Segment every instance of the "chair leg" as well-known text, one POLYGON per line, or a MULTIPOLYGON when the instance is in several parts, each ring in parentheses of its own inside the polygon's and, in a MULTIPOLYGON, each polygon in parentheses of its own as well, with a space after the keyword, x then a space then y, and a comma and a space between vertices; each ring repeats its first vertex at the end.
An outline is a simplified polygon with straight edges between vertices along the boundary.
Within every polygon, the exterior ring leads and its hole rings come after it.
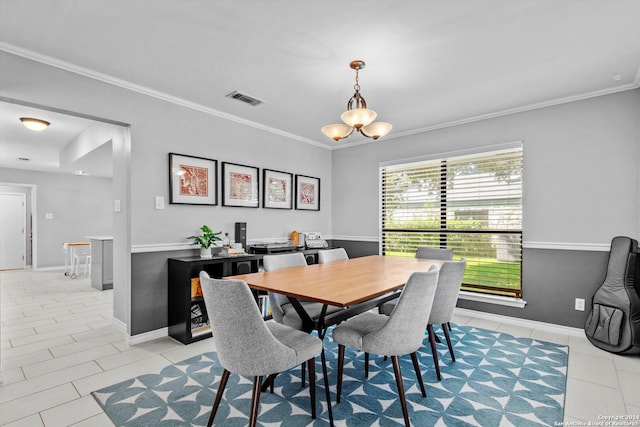
POLYGON ((316 383, 315 368, 315 357, 307 361, 309 375, 310 391, 311 407, 312 419, 316 418, 316 387, 315 381, 316 383))
POLYGON ((257 422, 260 394, 261 392, 262 376, 256 376, 254 378, 252 394, 252 400, 250 412, 249 427, 255 427, 257 422))
POLYGON ((441 377, 438 358, 435 339, 435 334, 433 328, 433 327, 430 323, 427 327, 429 338, 430 343, 433 357, 435 370, 436 370, 437 380, 440 381, 441 377))
POLYGON ((340 404, 343 373, 344 356, 345 348, 343 345, 338 345, 338 361, 337 384, 337 390, 336 392, 337 396, 336 403, 340 404))
POLYGON ((391 356, 392 361, 398 390, 398 393, 404 417, 405 425, 406 427, 410 427, 410 424, 404 390, 402 378, 398 356, 391 356))
POLYGON ((321 356, 323 375, 325 392, 328 409, 329 419, 330 423, 330 427, 334 427, 334 420, 333 415, 330 395, 330 391, 328 377, 325 352, 323 347, 321 352, 321 356))
POLYGON ((450 322, 447 322, 447 324, 449 331, 453 331, 452 330, 450 322))
POLYGON ((207 425, 207 427, 211 427, 223 395, 224 390, 230 373, 226 368, 223 372, 215 399, 210 415, 207 425))
POLYGON ((304 388, 305 384, 305 366, 304 362, 301 366, 301 387, 304 388))
POLYGON ((269 383, 270 393, 273 394, 274 390, 274 384, 276 376, 276 374, 272 374, 270 375, 269 376, 269 383))
POLYGON ((453 361, 455 362, 455 357, 450 337, 449 331, 444 323, 442 326, 443 328, 448 347, 452 360, 453 361))
POLYGON ((369 353, 367 352, 366 351, 364 356, 365 370, 365 377, 368 378, 369 374, 369 353))
POLYGON ((419 366, 419 365, 416 352, 412 353, 411 352, 411 356, 414 368, 416 375, 421 391, 423 397, 426 397, 426 391, 424 385, 423 380, 419 366))

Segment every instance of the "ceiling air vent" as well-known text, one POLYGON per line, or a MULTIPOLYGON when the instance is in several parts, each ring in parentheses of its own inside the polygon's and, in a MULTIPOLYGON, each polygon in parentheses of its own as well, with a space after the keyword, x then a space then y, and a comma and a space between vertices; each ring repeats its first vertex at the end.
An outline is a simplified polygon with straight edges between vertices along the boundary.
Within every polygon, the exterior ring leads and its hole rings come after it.
POLYGON ((255 106, 259 105, 265 102, 258 99, 245 94, 241 93, 237 91, 234 91, 226 95, 226 97, 238 100, 251 105, 255 106))

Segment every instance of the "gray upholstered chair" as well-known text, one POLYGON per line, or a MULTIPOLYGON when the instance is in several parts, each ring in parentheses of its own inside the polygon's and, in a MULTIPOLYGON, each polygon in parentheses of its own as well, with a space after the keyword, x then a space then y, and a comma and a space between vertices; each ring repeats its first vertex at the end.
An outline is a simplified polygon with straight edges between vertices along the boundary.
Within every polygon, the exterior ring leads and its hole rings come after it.
POLYGON ((323 348, 322 341, 317 337, 272 321, 264 321, 250 290, 245 281, 211 279, 204 270, 199 276, 207 312, 211 323, 213 339, 219 360, 224 370, 208 422, 211 427, 222 398, 230 373, 254 377, 249 426, 255 426, 258 413, 260 390, 263 376, 269 377, 307 362, 310 376, 311 417, 316 418, 315 389, 315 357, 321 354, 323 348))
POLYGON ((392 360, 399 396, 406 426, 410 426, 399 361, 399 356, 410 354, 423 397, 427 397, 419 367, 416 352, 422 345, 424 335, 436 290, 438 275, 438 269, 433 265, 427 272, 416 272, 411 275, 403 289, 395 307, 390 316, 374 313, 370 311, 358 315, 335 327, 332 334, 334 341, 339 345, 338 361, 337 402, 340 402, 344 361, 345 346, 369 353, 390 356, 392 360))
POLYGON ((431 310, 427 327, 434 363, 437 379, 441 381, 441 376, 436 345, 437 338, 432 325, 440 324, 444 333, 451 358, 455 363, 455 357, 449 333, 450 329, 449 322, 451 321, 457 301, 466 266, 466 261, 464 258, 459 261, 446 261, 440 268, 440 273, 433 305, 431 310))
POLYGON ((423 246, 422 247, 418 247, 415 256, 417 258, 429 259, 448 260, 452 260, 454 255, 453 249, 438 248, 435 247, 423 246))
MULTIPOLYGON (((452 318, 454 310, 456 305, 466 266, 466 261, 464 258, 459 261, 445 261, 440 268, 440 271, 436 293, 431 310, 427 327, 434 363, 437 379, 441 381, 441 376, 436 345, 436 341, 440 342, 433 329, 433 325, 440 324, 445 335, 446 340, 452 360, 455 361, 455 357, 449 333, 450 327, 448 324, 452 318)), ((395 305, 395 300, 393 304, 385 303, 379 307, 380 313, 390 315, 395 305)))
MULTIPOLYGON (((427 259, 448 260, 452 260, 454 254, 452 249, 448 249, 425 246, 421 246, 423 247, 418 247, 415 256, 416 258, 427 259)), ((393 300, 385 303, 379 306, 379 312, 382 314, 389 314, 393 309, 397 301, 393 300)), ((449 325, 449 330, 451 329, 449 325)))
POLYGON ((345 260, 349 258, 347 253, 344 248, 337 248, 333 249, 320 250, 318 253, 318 263, 321 264, 327 263, 340 260, 345 260))
MULTIPOLYGON (((268 293, 271 305, 273 319, 277 322, 301 330, 303 329, 302 320, 289 300, 287 296, 271 292, 268 293)), ((270 255, 263 256, 263 267, 265 271, 273 271, 288 268, 307 266, 306 260, 304 254, 300 252, 293 253, 270 255)), ((300 302, 304 309, 312 319, 316 319, 320 316, 323 306, 321 303, 306 301, 301 299, 300 302)), ((342 309, 343 308, 329 306, 327 310, 328 314, 342 309)))

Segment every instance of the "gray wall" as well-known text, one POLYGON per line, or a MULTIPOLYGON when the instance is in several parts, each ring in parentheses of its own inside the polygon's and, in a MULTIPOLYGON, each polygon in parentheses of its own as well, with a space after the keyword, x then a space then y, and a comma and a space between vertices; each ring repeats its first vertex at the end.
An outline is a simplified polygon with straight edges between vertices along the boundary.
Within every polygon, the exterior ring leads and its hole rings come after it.
POLYGON ((75 176, 67 174, 48 173, 4 168, 0 168, 0 182, 10 183, 30 184, 36 186, 36 195, 37 231, 37 268, 60 267, 65 265, 63 242, 87 241, 86 235, 108 235, 112 234, 113 220, 111 205, 112 184, 110 179, 87 176, 75 176), (45 219, 45 213, 53 213, 53 219, 45 219))
POLYGON ((586 312, 574 311, 574 297, 589 299, 602 282, 608 257, 608 246, 612 238, 618 235, 640 238, 640 190, 638 168, 640 161, 640 90, 636 90, 500 117, 415 135, 334 151, 332 157, 333 181, 341 183, 333 188, 332 233, 336 241, 347 241, 360 253, 373 250, 372 240, 378 239, 379 184, 378 175, 380 162, 449 152, 515 141, 524 142, 523 285, 526 308, 519 309, 467 301, 458 302, 462 307, 568 326, 582 327, 586 312))

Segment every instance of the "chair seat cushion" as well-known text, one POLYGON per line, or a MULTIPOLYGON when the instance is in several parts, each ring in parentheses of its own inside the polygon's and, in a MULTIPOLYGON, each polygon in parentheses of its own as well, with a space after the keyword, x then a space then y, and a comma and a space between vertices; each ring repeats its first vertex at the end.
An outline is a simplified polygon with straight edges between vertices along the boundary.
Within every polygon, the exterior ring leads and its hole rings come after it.
POLYGON ((308 360, 321 354, 323 346, 322 341, 317 337, 296 329, 278 323, 272 320, 268 320, 266 325, 275 338, 284 345, 294 350, 296 354, 296 362, 293 366, 301 364, 308 360))
MULTIPOLYGON (((302 329, 302 321, 291 302, 281 306, 283 313, 283 324, 298 329, 302 329)), ((301 304, 310 317, 315 321, 320 315, 324 304, 314 302, 302 301, 301 304)), ((327 310, 327 314, 333 313, 344 309, 343 308, 334 306, 328 306, 327 310)))
POLYGON ((388 320, 387 316, 370 312, 366 312, 356 316, 341 324, 335 327, 332 334, 333 340, 341 345, 361 350, 368 351, 363 348, 363 338, 372 333, 382 328, 388 320))

